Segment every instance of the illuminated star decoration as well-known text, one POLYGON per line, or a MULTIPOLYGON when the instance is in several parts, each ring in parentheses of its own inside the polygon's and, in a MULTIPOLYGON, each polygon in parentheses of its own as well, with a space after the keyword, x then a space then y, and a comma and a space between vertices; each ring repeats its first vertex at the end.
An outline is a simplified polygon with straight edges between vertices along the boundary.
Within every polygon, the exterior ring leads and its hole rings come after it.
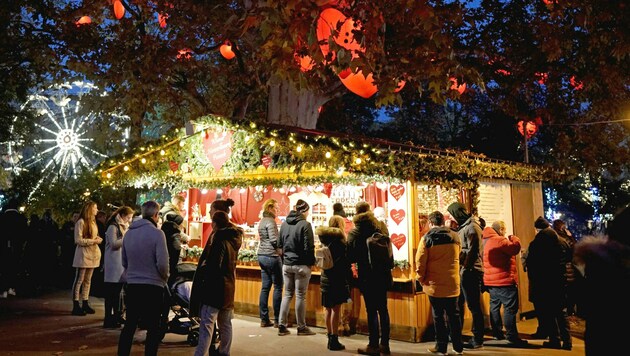
POLYGON ((40 119, 34 124, 41 138, 35 139, 33 145, 35 153, 19 162, 22 169, 29 169, 40 168, 42 175, 31 195, 39 188, 44 181, 75 177, 84 169, 90 169, 100 160, 108 156, 88 146, 93 140, 89 135, 90 128, 99 114, 91 112, 85 116, 79 113, 81 106, 80 100, 82 95, 95 88, 91 83, 76 82, 72 85, 66 84, 57 86, 43 94, 33 95, 29 98, 28 105, 35 110, 40 119))

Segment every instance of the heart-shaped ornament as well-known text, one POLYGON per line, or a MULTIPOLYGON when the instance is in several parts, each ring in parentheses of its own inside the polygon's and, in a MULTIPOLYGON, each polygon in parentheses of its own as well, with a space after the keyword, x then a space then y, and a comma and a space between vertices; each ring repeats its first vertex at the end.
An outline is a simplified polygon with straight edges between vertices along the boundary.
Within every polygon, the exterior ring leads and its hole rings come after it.
POLYGON ((404 234, 392 234, 391 237, 391 241, 394 246, 399 250, 400 250, 402 246, 406 243, 406 235, 404 234))
POLYGON ((403 185, 391 185, 390 188, 390 194, 397 200, 404 195, 405 191, 405 189, 403 185))
POLYGON ((405 211, 402 209, 392 209, 390 212, 390 216, 393 221, 396 222, 397 225, 401 223, 404 219, 406 215, 405 211))

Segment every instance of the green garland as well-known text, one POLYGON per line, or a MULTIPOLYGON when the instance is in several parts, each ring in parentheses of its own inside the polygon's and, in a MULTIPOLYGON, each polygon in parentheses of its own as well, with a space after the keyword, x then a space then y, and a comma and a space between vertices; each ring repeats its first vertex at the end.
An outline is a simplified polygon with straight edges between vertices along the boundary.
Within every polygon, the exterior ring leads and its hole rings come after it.
POLYGON ((270 185, 312 185, 324 182, 341 183, 354 183, 378 181, 400 182, 409 179, 432 185, 439 185, 445 188, 474 189, 482 178, 505 179, 519 181, 540 181, 547 173, 542 168, 530 165, 506 163, 488 159, 481 155, 465 152, 450 151, 442 152, 427 150, 420 147, 402 146, 393 148, 382 144, 369 143, 350 138, 327 137, 323 135, 298 133, 285 129, 266 127, 253 123, 238 123, 217 117, 207 116, 198 120, 196 124, 202 129, 190 136, 185 136, 181 130, 175 130, 169 139, 178 140, 162 146, 152 145, 153 149, 147 153, 147 149, 110 159, 102 164, 99 171, 103 176, 103 184, 115 186, 186 188, 192 186, 189 176, 207 178, 193 183, 195 187, 203 188, 263 186, 270 185), (204 154, 203 141, 206 132, 232 130, 232 154, 225 163, 220 172, 216 172, 204 154), (271 159, 270 168, 291 170, 298 176, 280 178, 266 177, 260 164, 264 155, 271 159), (317 177, 299 175, 303 171, 323 168, 326 172, 317 177), (257 171, 264 173, 253 178, 229 177, 241 173, 251 173, 257 171), (337 171, 346 171, 349 175, 337 175, 337 171))

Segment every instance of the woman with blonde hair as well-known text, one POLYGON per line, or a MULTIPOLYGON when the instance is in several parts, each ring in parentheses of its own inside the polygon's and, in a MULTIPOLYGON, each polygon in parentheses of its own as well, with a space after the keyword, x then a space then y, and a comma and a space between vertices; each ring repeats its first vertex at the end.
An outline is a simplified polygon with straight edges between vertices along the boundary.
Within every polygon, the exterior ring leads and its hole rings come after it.
POLYGON ((278 240, 279 234, 276 219, 279 208, 276 199, 269 199, 264 202, 262 209, 262 218, 258 226, 258 230, 260 241, 257 253, 261 271, 262 285, 259 298, 259 313, 261 321, 261 327, 278 326, 283 287, 283 280, 281 251, 278 246, 278 240), (270 319, 268 304, 269 295, 272 284, 274 289, 272 302, 274 314, 274 319, 273 324, 270 319))
POLYGON ((332 351, 345 349, 345 346, 338 341, 338 334, 341 304, 346 303, 350 296, 349 289, 349 279, 351 275, 350 265, 347 256, 347 248, 344 231, 345 225, 343 217, 335 215, 330 218, 328 227, 322 226, 318 227, 316 232, 322 244, 329 248, 334 262, 332 268, 321 271, 320 283, 322 304, 326 310, 325 318, 328 337, 328 343, 327 348, 332 351))
POLYGON ((95 310, 90 307, 88 300, 90 291, 91 279, 95 268, 98 268, 100 264, 101 252, 98 245, 104 240, 98 234, 98 230, 95 217, 98 211, 97 203, 88 200, 84 205, 80 214, 80 218, 76 221, 74 232, 74 240, 76 245, 73 262, 73 266, 76 270, 73 286, 73 306, 72 315, 76 315, 83 316, 87 314, 94 314, 95 310), (83 301, 82 305, 79 304, 79 300, 83 301))

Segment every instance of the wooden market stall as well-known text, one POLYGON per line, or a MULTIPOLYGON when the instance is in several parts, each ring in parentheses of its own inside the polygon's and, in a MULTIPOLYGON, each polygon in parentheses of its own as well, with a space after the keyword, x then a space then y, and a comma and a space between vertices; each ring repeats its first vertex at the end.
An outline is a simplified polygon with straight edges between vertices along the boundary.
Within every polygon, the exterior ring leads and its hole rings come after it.
MULTIPOLYGON (((306 200, 312 207, 309 218, 315 227, 328 222, 334 202, 341 202, 350 216, 357 201, 366 200, 373 208, 381 207, 385 210, 396 262, 394 287, 388 293, 392 339, 416 342, 425 341, 425 332, 432 327, 430 306, 427 295, 414 289, 414 254, 420 237, 418 231, 418 214, 427 214, 436 210, 444 212, 450 203, 460 201, 490 222, 500 219, 506 221, 508 232, 518 235, 526 246, 534 237, 533 222, 542 212, 541 169, 533 166, 492 160, 480 155, 451 151, 440 151, 363 137, 350 137, 336 133, 251 123, 235 123, 216 117, 208 117, 198 120, 187 134, 180 130, 153 147, 112 161, 101 169, 103 184, 151 187, 168 187, 171 192, 186 194, 188 229, 195 245, 203 246, 211 230, 208 212, 210 203, 219 197, 233 199, 235 203, 231 213, 232 220, 246 229, 246 236, 239 255, 240 264, 237 268, 236 313, 257 316, 261 278, 255 255, 259 214, 264 201, 272 197, 280 203, 280 218, 286 216, 298 198, 306 200)), ((307 324, 325 327, 319 287, 319 271, 314 269, 307 294, 307 324)), ((368 333, 365 310, 359 291, 353 288, 352 328, 361 333, 368 333)), ((521 313, 531 310, 526 291, 526 275, 520 272, 521 313)))

